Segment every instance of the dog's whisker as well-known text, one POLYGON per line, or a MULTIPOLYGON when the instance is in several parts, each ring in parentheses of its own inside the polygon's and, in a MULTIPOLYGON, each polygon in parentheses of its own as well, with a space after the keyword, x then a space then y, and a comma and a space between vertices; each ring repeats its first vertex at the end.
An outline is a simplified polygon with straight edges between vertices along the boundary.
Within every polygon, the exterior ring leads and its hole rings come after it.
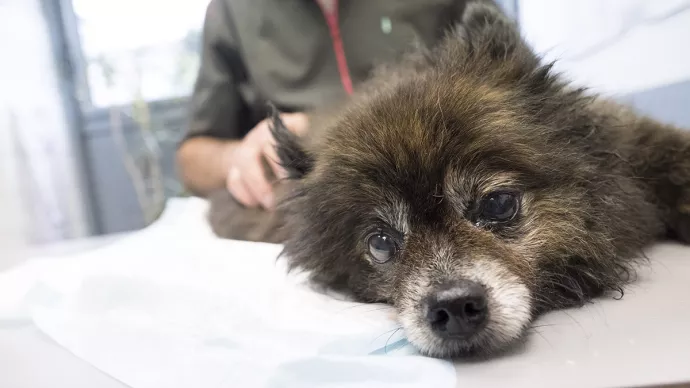
POLYGON ((384 353, 388 354, 387 353, 388 344, 392 338, 396 333, 402 329, 403 328, 398 328, 390 335, 386 341, 385 345, 384 346, 384 353))
POLYGON ((560 324, 553 323, 551 324, 546 324, 534 325, 530 326, 530 329, 534 329, 538 328, 549 327, 557 326, 560 324))
POLYGON ((393 332, 393 334, 399 330, 400 330, 403 328, 400 326, 389 330, 388 330, 382 333, 373 339, 371 342, 372 343, 374 342, 384 335, 393 332))
POLYGON ((371 304, 357 304, 359 305, 349 306, 344 308, 340 310, 335 312, 334 314, 341 314, 351 310, 358 309, 362 309, 366 308, 364 312, 364 313, 376 311, 388 310, 392 310, 393 309, 389 306, 382 306, 374 307, 372 308, 371 304))
POLYGON ((366 310, 363 311, 363 313, 367 313, 376 311, 380 311, 391 310, 391 308, 389 307, 385 307, 379 307, 366 310))
POLYGON ((571 319, 581 330, 585 335, 588 339, 590 336, 590 334, 588 334, 584 327, 578 320, 574 318, 571 314, 564 310, 563 313, 571 319))
POLYGON ((533 330, 533 332, 540 336, 553 350, 553 346, 552 344, 541 332, 537 330, 533 330))

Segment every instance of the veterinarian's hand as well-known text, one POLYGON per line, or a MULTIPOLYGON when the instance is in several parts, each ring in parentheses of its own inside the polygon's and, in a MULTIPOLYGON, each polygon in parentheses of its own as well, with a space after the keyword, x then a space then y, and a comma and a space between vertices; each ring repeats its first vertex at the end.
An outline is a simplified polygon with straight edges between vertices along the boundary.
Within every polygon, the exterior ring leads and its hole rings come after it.
MULTIPOLYGON (((268 120, 264 120, 251 130, 240 143, 228 149, 227 159, 229 168, 226 183, 227 188, 230 192, 239 202, 248 207, 254 207, 261 206, 266 209, 272 209, 275 201, 271 182, 268 181, 262 159, 267 161, 276 177, 282 177, 286 174, 278 162, 278 157, 275 150, 275 141, 271 134, 268 120)), ((308 116, 303 113, 283 113, 281 118, 287 129, 301 136, 308 128, 308 116)))

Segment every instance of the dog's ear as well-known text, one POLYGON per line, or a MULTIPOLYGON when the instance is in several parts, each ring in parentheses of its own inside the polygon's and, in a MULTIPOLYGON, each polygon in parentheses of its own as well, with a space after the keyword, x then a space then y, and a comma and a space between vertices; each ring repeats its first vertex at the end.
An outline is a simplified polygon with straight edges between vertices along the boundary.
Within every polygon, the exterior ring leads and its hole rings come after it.
POLYGON ((536 55, 523 39, 515 22, 505 14, 501 8, 493 1, 485 0, 481 1, 474 1, 467 4, 462 17, 462 22, 457 29, 458 34, 467 41, 470 51, 482 55, 488 55, 494 60, 509 60, 513 61, 517 59, 526 64, 537 65, 538 59, 536 55))
POLYGON ((279 162, 286 171, 289 179, 301 179, 312 170, 314 162, 313 157, 308 154, 303 147, 298 136, 289 130, 280 118, 279 111, 272 105, 270 105, 271 113, 270 126, 271 132, 276 142, 276 151, 279 158, 279 162))

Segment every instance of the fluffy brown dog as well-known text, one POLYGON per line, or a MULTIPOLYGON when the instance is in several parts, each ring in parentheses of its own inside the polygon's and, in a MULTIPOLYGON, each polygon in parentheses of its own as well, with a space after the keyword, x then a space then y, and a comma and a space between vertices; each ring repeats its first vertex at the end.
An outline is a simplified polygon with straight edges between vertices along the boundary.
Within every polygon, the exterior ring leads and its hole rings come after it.
POLYGON ((389 303, 395 306, 408 339, 425 354, 442 357, 494 352, 506 348, 523 336, 531 321, 543 311, 580 305, 607 291, 621 291, 644 247, 669 233, 687 242, 690 238, 690 134, 654 121, 569 85, 527 47, 512 23, 490 4, 478 3, 468 5, 463 24, 436 49, 412 55, 395 68, 385 70, 322 129, 315 147, 305 147, 275 119, 274 132, 283 166, 290 172, 291 182, 280 188, 287 193, 278 212, 245 218, 244 212, 252 212, 226 200, 213 200, 211 215, 227 212, 213 221, 217 232, 224 237, 283 242, 291 266, 309 271, 314 281, 350 293, 360 301, 389 303), (247 229, 247 219, 260 227, 247 229))

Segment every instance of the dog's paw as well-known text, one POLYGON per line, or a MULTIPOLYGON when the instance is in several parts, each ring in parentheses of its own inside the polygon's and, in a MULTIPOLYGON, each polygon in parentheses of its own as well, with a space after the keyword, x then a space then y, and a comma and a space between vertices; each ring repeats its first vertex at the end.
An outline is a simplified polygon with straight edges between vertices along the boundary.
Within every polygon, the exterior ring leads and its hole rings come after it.
POLYGON ((678 208, 678 215, 676 223, 676 231, 677 237, 682 243, 690 244, 690 203, 684 204, 678 208))
POLYGON ((675 231, 678 239, 682 242, 690 244, 690 189, 685 189, 676 207, 675 231))
POLYGON ((677 228, 677 232, 679 240, 687 244, 690 244, 690 216, 686 215, 682 215, 679 221, 679 224, 677 228))
POLYGON ((467 3, 462 19, 463 23, 467 28, 480 29, 498 23, 510 23, 510 19, 505 15, 497 5, 490 2, 478 1, 467 3))

